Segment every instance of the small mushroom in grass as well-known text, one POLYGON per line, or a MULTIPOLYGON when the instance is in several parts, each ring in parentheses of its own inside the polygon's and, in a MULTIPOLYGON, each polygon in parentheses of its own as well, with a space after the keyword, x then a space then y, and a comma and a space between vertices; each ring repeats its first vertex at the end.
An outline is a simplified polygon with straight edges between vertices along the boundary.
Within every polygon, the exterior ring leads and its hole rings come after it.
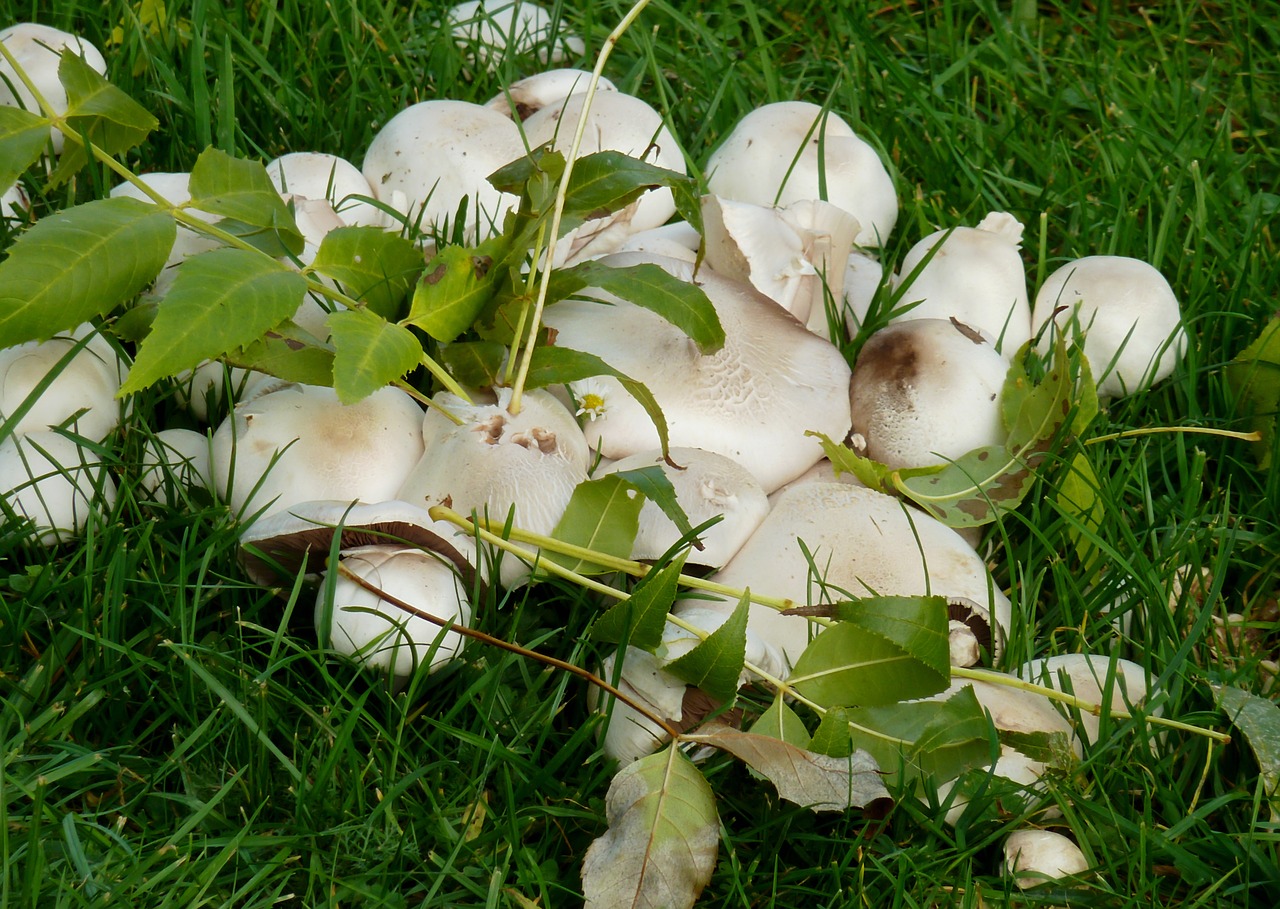
POLYGON ((1170 375, 1186 349, 1187 339, 1181 320, 1180 305, 1166 278, 1150 264, 1134 258, 1102 255, 1085 257, 1067 263, 1050 274, 1036 295, 1031 325, 1043 350, 1052 344, 1054 332, 1044 328, 1052 320, 1058 331, 1078 332, 1084 339, 1084 349, 1101 397, 1120 397, 1148 387, 1170 375))
POLYGON ((215 492, 246 521, 262 510, 284 510, 300 502, 323 498, 339 498, 349 501, 381 501, 395 498, 395 491, 422 454, 422 411, 410 396, 395 388, 383 388, 353 405, 342 405, 332 388, 297 384, 287 385, 242 403, 220 424, 212 439, 212 468, 215 492))
POLYGON ((85 438, 95 441, 102 441, 119 426, 122 406, 115 396, 128 370, 114 349, 91 324, 85 323, 73 330, 41 342, 28 342, 0 350, 0 419, 11 417, 22 407, 28 407, 24 415, 10 428, 15 434, 66 426, 85 438), (51 382, 33 399, 37 388, 51 373, 55 374, 51 382), (76 351, 76 345, 87 336, 88 340, 76 351))
POLYGON ((1003 847, 1005 872, 1021 890, 1064 878, 1082 874, 1089 869, 1089 863, 1080 848, 1068 837, 1050 830, 1024 829, 1015 832, 1008 837, 1003 847))
POLYGON ((368 147, 361 168, 377 199, 400 212, 411 225, 420 222, 425 231, 441 227, 455 217, 463 197, 468 198, 465 237, 482 239, 500 230, 505 214, 518 203, 517 197, 498 191, 488 181, 488 175, 525 154, 525 145, 515 123, 496 111, 470 102, 440 99, 420 102, 400 111, 379 130, 368 147))
POLYGON ((944 464, 976 449, 1002 443, 1006 435, 1000 409, 1002 390, 1009 366, 986 335, 953 318, 913 320, 889 325, 874 333, 864 344, 853 369, 850 392, 853 431, 862 438, 863 454, 894 469, 944 464))
MULTIPOLYGON (((690 550, 686 564, 719 567, 727 563, 768 513, 768 500, 758 481, 741 465, 722 455, 698 449, 677 447, 670 449, 670 457, 681 469, 672 468, 658 450, 626 457, 597 472, 597 476, 652 466, 658 466, 673 485, 677 502, 695 527, 713 518, 723 518, 701 535, 702 548, 690 550)), ((639 526, 632 552, 632 559, 649 560, 660 558, 681 536, 680 531, 655 502, 645 501, 639 516, 639 526)))
MULTIPOLYGON (((645 384, 665 414, 671 445, 716 451, 747 467, 767 493, 804 472, 822 457, 821 445, 804 434, 809 429, 840 439, 848 433, 848 366, 836 346, 806 330, 795 318, 749 286, 703 270, 697 280, 715 307, 727 337, 722 349, 704 356, 684 333, 654 313, 594 288, 582 293, 614 304, 568 299, 547 310, 545 323, 558 332, 559 345, 596 354, 622 373, 645 384)), ((591 380, 601 392, 601 411, 583 427, 589 443, 610 458, 620 458, 660 446, 651 418, 617 380, 607 376, 591 380)), ((624 265, 652 262, 685 279, 692 278, 690 264, 649 254, 625 253, 600 260, 609 264, 624 265)))
POLYGON ((0 494, 5 515, 11 514, 32 520, 40 544, 49 546, 74 539, 83 532, 92 514, 102 515, 115 506, 117 487, 97 454, 56 431, 33 431, 22 435, 12 435, 0 442, 0 494))
POLYGON ((176 505, 183 500, 182 488, 212 489, 212 472, 209 436, 189 429, 169 428, 157 432, 147 442, 142 455, 142 472, 139 479, 140 486, 154 498, 176 505))
POLYGON ((897 320, 954 318, 996 339, 996 348, 1009 360, 1031 338, 1031 312, 1023 263, 1019 252, 1024 226, 1008 213, 994 211, 975 227, 958 227, 934 232, 913 246, 900 264, 898 286, 903 291, 902 304, 917 304, 897 320), (913 278, 908 278, 931 251, 933 255, 913 278))
MULTIPOLYGON (((79 36, 45 25, 26 22, 12 25, 0 31, 0 40, 55 112, 61 114, 67 112, 68 100, 58 75, 61 54, 65 48, 81 57, 88 66, 104 76, 107 68, 105 58, 95 46, 79 36)), ((19 107, 37 113, 41 112, 35 97, 6 60, 0 57, 0 106, 19 107)), ((54 154, 61 154, 64 142, 61 131, 51 130, 51 138, 54 154)))
MULTIPOLYGON (((1020 678, 1061 691, 1068 691, 1083 702, 1100 705, 1104 709, 1126 711, 1132 706, 1146 701, 1150 694, 1147 672, 1133 661, 1097 654, 1074 653, 1054 656, 1028 662, 1017 669, 1016 673, 1020 678)), ((1080 736, 1090 744, 1097 742, 1100 724, 1099 717, 1088 711, 1076 712, 1061 703, 1057 709, 1074 718, 1078 714, 1080 736)))
POLYGON ((837 115, 809 102, 789 101, 762 105, 742 118, 706 162, 708 191, 719 197, 765 206, 788 205, 801 200, 826 200, 850 213, 861 225, 854 242, 863 246, 879 247, 886 242, 897 220, 898 203, 892 179, 876 151, 837 115))
MULTIPOLYGON (((561 101, 573 94, 587 91, 592 73, 583 70, 570 68, 559 68, 538 73, 514 82, 484 105, 516 120, 524 121, 543 108, 561 101)), ((616 91, 616 85, 602 76, 597 83, 597 91, 616 91)))
POLYGON ((470 0, 451 7, 447 17, 457 44, 487 68, 495 69, 507 55, 535 53, 542 62, 557 62, 567 58, 581 56, 586 50, 581 39, 562 28, 553 33, 554 19, 546 8, 529 0, 470 0))

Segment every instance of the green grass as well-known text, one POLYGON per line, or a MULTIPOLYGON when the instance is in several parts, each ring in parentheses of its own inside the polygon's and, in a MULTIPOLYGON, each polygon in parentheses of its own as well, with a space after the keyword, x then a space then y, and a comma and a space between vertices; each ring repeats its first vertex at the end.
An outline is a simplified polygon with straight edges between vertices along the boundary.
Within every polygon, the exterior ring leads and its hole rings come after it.
MULTIPOLYGON (((604 830, 603 800, 613 769, 600 754, 583 684, 507 653, 472 645, 465 660, 398 692, 317 650, 308 591, 280 598, 249 585, 235 563, 235 526, 225 510, 198 496, 176 508, 146 504, 135 487, 143 438, 184 419, 166 387, 141 395, 112 449, 120 502, 81 542, 42 550, 9 524, 0 531, 0 896, 3 906, 568 906, 580 901, 579 867, 587 844, 604 830)), ((1014 24, 996 3, 655 3, 617 48, 605 75, 664 111, 695 172, 740 115, 761 102, 797 98, 828 102, 883 151, 898 184, 903 211, 884 256, 891 263, 935 227, 975 223, 990 210, 1010 210, 1028 226, 1024 252, 1032 289, 1063 259, 1099 252, 1142 257, 1163 270, 1182 300, 1192 345, 1172 379, 1104 410, 1095 433, 1163 426, 1245 429, 1222 368, 1271 318, 1280 277, 1272 220, 1280 195, 1277 134, 1279 20, 1274 4, 1044 4, 1034 19, 1014 24)), ((1045 818, 996 781, 953 828, 909 792, 885 822, 795 809, 727 758, 706 763, 723 822, 719 865, 699 904, 906 907, 1005 905, 1242 907, 1280 904, 1277 829, 1250 750, 1115 721, 1074 771, 1052 775, 1049 796, 1098 870, 1084 890, 1015 896, 997 871, 1000 842, 1013 827, 1045 818)), ((987 541, 996 581, 1011 594, 1016 619, 1006 659, 1080 650, 1118 654, 1145 665, 1160 682, 1165 715, 1222 730, 1208 684, 1219 681, 1262 693, 1261 659, 1275 659, 1280 636, 1265 608, 1280 596, 1280 477, 1258 471, 1247 444, 1214 436, 1166 433, 1078 447, 1097 478, 1102 520, 1083 529, 1092 561, 1083 562, 1070 533, 1081 526, 1044 485, 987 541), (1213 616, 1253 614, 1256 638, 1238 653, 1213 645, 1213 616), (1169 598, 1182 565, 1210 570, 1206 588, 1169 598)), ((375 128, 407 104, 434 96, 484 100, 538 64, 518 57, 468 79, 461 52, 433 27, 437 7, 358 0, 175 4, 168 28, 151 31, 135 23, 127 3, 0 3, 0 21, 34 19, 77 30, 108 51, 112 78, 160 118, 160 130, 128 161, 137 170, 186 170, 206 145, 265 159, 290 150, 334 151, 358 162, 375 128), (107 50, 110 27, 123 22, 123 43, 107 50)), ((589 666, 599 655, 584 633, 598 605, 574 588, 544 585, 477 604, 481 630, 589 666)), ((623 9, 613 2, 563 10, 593 55, 623 9)), ((111 181, 100 168, 37 200, 37 212, 98 195, 111 181)))

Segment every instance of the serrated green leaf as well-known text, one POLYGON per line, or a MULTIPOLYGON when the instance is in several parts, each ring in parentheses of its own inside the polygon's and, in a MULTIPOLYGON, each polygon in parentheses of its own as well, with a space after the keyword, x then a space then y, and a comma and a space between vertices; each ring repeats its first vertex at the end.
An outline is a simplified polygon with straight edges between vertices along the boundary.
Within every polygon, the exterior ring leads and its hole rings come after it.
POLYGON ((81 169, 88 160, 88 151, 81 141, 85 138, 108 155, 116 156, 141 144, 158 125, 158 120, 148 111, 91 67, 78 54, 65 49, 60 58, 58 74, 68 97, 63 151, 59 158, 58 166, 50 178, 51 185, 59 185, 81 169))
POLYGON ((622 478, 644 495, 646 499, 658 506, 677 528, 682 536, 690 535, 694 530, 686 513, 677 500, 674 488, 669 478, 660 466, 652 465, 646 467, 614 472, 614 475, 622 478))
POLYGON ((1219 706, 1244 737, 1258 764, 1263 792, 1269 801, 1272 822, 1280 819, 1280 707, 1275 702, 1232 686, 1214 685, 1213 690, 1219 706))
POLYGON ((628 598, 616 604, 596 619, 591 628, 591 635, 594 640, 610 643, 621 643, 625 640, 632 646, 652 653, 661 645, 667 617, 679 591, 679 577, 683 569, 687 552, 681 552, 672 560, 646 575, 635 587, 628 598))
MULTIPOLYGON (((638 519, 644 499, 629 485, 612 474, 597 479, 582 481, 574 490, 568 506, 550 535, 553 539, 623 559, 629 558, 638 528, 638 519)), ((600 574, 608 570, 593 562, 543 550, 542 557, 580 574, 600 574)))
POLYGON ((946 677, 884 636, 855 625, 839 623, 817 634, 797 660, 788 681, 800 694, 823 706, 883 705, 905 699, 926 697, 946 688, 946 677))
POLYGON ((160 306, 150 334, 144 341, 120 394, 132 393, 157 381, 254 342, 295 313, 306 292, 306 280, 288 266, 253 252, 223 247, 189 258, 179 267, 175 281, 160 306))
POLYGON ((688 176, 651 164, 618 151, 605 150, 576 159, 566 194, 565 211, 577 214, 586 219, 600 218, 624 208, 649 189, 692 182, 688 176))
POLYGON ((843 622, 860 627, 884 637, 918 660, 943 681, 942 688, 948 683, 950 674, 949 629, 947 600, 941 596, 868 596, 836 603, 824 608, 824 613, 843 622))
POLYGON ((483 341, 456 342, 441 346, 437 354, 437 360, 444 369, 463 386, 476 388, 489 387, 500 384, 508 346, 497 341, 483 341))
POLYGON ((719 838, 719 820, 711 787, 690 760, 674 744, 660 752, 648 755, 628 765, 612 780, 604 803, 609 830, 590 844, 581 866, 585 909, 613 909, 624 906, 633 909, 691 909, 714 870, 719 838))
POLYGON ((487 177, 487 181, 499 191, 519 196, 525 195, 530 180, 538 179, 541 183, 541 178, 545 176, 550 181, 558 180, 563 173, 566 162, 563 155, 548 144, 530 150, 528 154, 505 165, 487 177))
POLYGON ((236 158, 212 146, 201 153, 192 169, 189 186, 191 196, 190 207, 277 234, 284 248, 296 255, 303 250, 304 241, 291 213, 272 182, 264 166, 257 162, 236 158))
POLYGON ((227 352, 222 358, 228 365, 254 370, 292 382, 313 385, 333 386, 334 351, 291 321, 286 321, 265 332, 261 338, 243 347, 227 352))
POLYGON ((330 314, 326 320, 335 350, 333 367, 334 389, 342 404, 352 404, 403 377, 419 364, 423 351, 418 339, 407 328, 387 321, 376 314, 363 309, 337 311, 330 314))
POLYGON ((422 252, 402 236, 372 227, 341 227, 325 235, 311 264, 313 270, 337 281, 344 286, 352 297, 366 301, 371 310, 386 319, 395 320, 400 317, 402 306, 423 271, 424 263, 422 252))
POLYGON ((994 729, 970 687, 964 687, 945 700, 909 701, 882 706, 858 708, 845 711, 845 719, 850 725, 853 746, 871 754, 887 778, 901 782, 921 777, 931 777, 939 782, 955 778, 969 768, 986 762, 994 746, 992 740, 994 729))
POLYGON ((809 748, 811 738, 802 720, 787 703, 783 695, 779 693, 770 706, 750 727, 748 731, 755 734, 773 737, 804 749, 809 748))
POLYGON ((36 114, 16 107, 0 106, 0 188, 8 188, 33 164, 39 159, 50 141, 49 120, 36 114))
POLYGON ((714 699, 729 705, 735 698, 745 661, 746 647, 746 633, 750 603, 749 597, 745 593, 728 619, 690 651, 667 665, 666 670, 691 685, 700 688, 714 699))
POLYGON ((1270 468, 1275 447, 1277 416, 1280 412, 1280 316, 1267 323, 1257 337, 1228 364, 1226 378, 1234 394, 1237 416, 1247 421, 1249 426, 1260 435, 1259 441, 1252 444, 1258 468, 1266 471, 1270 468))
POLYGON ((591 260, 558 270, 553 276, 551 298, 558 301, 587 288, 600 289, 661 316, 693 340, 702 354, 709 354, 720 350, 725 340, 724 330, 713 305, 699 285, 675 277, 657 265, 647 264, 617 267, 591 260))
POLYGON ((655 398, 646 386, 615 369, 593 354, 555 346, 538 346, 534 350, 525 388, 539 388, 578 381, 595 376, 612 376, 637 400, 653 422, 659 438, 661 450, 665 456, 669 451, 669 435, 666 420, 655 398))
POLYGON ((853 745, 847 710, 842 707, 831 707, 826 710, 808 745, 809 750, 832 757, 845 757, 853 753, 853 745))
POLYGON ((177 234, 173 217, 151 204, 128 198, 114 198, 90 202, 46 216, 22 234, 8 251, 9 257, 0 264, 0 346, 10 346, 32 340, 42 340, 107 312, 138 294, 154 279, 163 266, 177 234))
POLYGON ((505 276, 501 269, 494 269, 495 256, 501 255, 506 243, 505 237, 496 237, 474 248, 447 246, 428 262, 415 288, 406 323, 417 326, 437 341, 448 343, 472 327, 491 300, 495 297, 505 276))

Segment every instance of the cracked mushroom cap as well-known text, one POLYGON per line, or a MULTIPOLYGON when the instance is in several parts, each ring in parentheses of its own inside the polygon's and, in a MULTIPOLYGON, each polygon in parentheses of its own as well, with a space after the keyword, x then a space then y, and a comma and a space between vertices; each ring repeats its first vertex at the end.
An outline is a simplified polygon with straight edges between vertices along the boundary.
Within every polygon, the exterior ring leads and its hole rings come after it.
MULTIPOLYGON (((69 48, 91 68, 105 77, 107 69, 105 58, 95 46, 81 37, 49 26, 27 22, 14 24, 0 31, 0 41, 30 78, 41 94, 58 114, 66 113, 69 101, 57 74, 62 51, 69 48)), ((40 108, 33 95, 6 60, 0 56, 0 106, 18 107, 40 114, 40 108)), ((61 153, 65 139, 60 130, 51 130, 51 140, 55 154, 61 153)))
POLYGON ((955 319, 919 319, 888 325, 870 336, 857 357, 850 386, 851 415, 856 447, 867 456, 894 469, 945 464, 975 449, 1002 444, 1006 436, 1000 407, 1003 388, 1009 365, 986 336, 955 319))
MULTIPOLYGON (((973 600, 975 611, 990 624, 993 613, 996 621, 991 648, 997 656, 1012 615, 1009 599, 993 585, 985 563, 957 532, 896 498, 867 488, 840 483, 807 483, 792 487, 777 498, 770 513, 729 563, 710 579, 730 587, 793 600, 797 604, 831 602, 840 589, 851 595, 920 596, 929 594, 973 600), (825 594, 811 577, 811 563, 798 541, 803 541, 829 590, 825 594)), ((748 627, 783 651, 793 665, 809 642, 811 625, 803 616, 783 615, 768 607, 752 603, 748 627)), ((973 630, 952 628, 954 653, 957 637, 969 637, 973 630)), ((724 609, 736 606, 725 598, 724 609)))
POLYGON ((1150 386, 1170 375, 1185 352, 1187 341, 1177 297, 1163 275, 1150 264, 1134 258, 1118 256, 1089 256, 1069 262, 1051 273, 1036 295, 1031 324, 1043 351, 1052 344, 1054 331, 1040 331, 1051 319, 1059 331, 1073 327, 1084 336, 1084 352, 1090 364, 1101 397, 1120 397, 1150 386))
MULTIPOLYGON (((710 298, 725 331, 726 342, 719 352, 703 355, 684 333, 653 313, 594 288, 582 293, 608 301, 613 305, 570 299, 548 308, 544 322, 558 332, 558 345, 595 354, 620 372, 646 385, 665 414, 671 445, 717 451, 749 469, 767 493, 801 474, 823 457, 821 446, 804 431, 815 430, 834 438, 844 438, 849 429, 848 393, 849 367, 834 345, 810 332, 791 315, 747 285, 702 270, 696 280, 710 298)), ((657 432, 641 405, 611 376, 589 379, 601 403, 584 427, 588 441, 606 457, 617 459, 659 447, 657 432)), ((628 252, 601 261, 622 266, 650 261, 690 280, 692 268, 687 262, 628 252)), ((581 383, 574 383, 575 395, 582 402, 581 383)))
MULTIPOLYGON (((586 91, 592 75, 589 71, 571 68, 557 68, 538 73, 515 82, 486 102, 485 106, 493 109, 516 120, 524 121, 543 108, 561 101, 573 94, 586 91)), ((617 90, 615 84, 602 76, 597 83, 597 92, 611 92, 617 90)))
POLYGON ((975 227, 958 227, 934 232, 914 245, 899 266, 898 288, 906 287, 900 304, 917 304, 894 321, 921 319, 956 319, 996 339, 996 348, 1009 360, 1031 337, 1031 312, 1024 267, 1019 251, 1024 226, 1008 213, 994 211, 975 227), (932 250, 933 255, 914 278, 909 277, 932 250))
POLYGON ((320 498, 373 502, 395 499, 395 491, 420 457, 423 449, 421 435, 422 411, 410 396, 389 386, 352 405, 341 404, 332 388, 293 383, 260 395, 238 405, 213 434, 212 447, 214 491, 244 520, 320 498))
POLYGON ((898 203, 893 181, 876 151, 839 116, 811 103, 798 100, 765 104, 743 117, 709 159, 706 167, 708 191, 720 197, 764 206, 787 205, 803 200, 827 200, 853 215, 861 225, 855 241, 860 246, 879 247, 886 242, 897 220, 898 203))
POLYGON ((483 238, 500 229, 505 213, 519 202, 515 196, 499 192, 486 180, 491 173, 526 154, 521 135, 513 121, 492 109, 469 102, 443 99, 419 102, 399 112, 377 132, 367 151, 360 169, 379 200, 402 213, 411 225, 420 219, 425 230, 454 218, 463 197, 468 197, 466 236, 483 238))
MULTIPOLYGON (((768 500, 760 484, 747 469, 723 455, 698 449, 670 448, 670 458, 681 467, 675 468, 663 458, 660 450, 637 454, 615 461, 597 473, 604 475, 653 466, 658 466, 673 485, 677 502, 695 527, 712 518, 721 517, 721 521, 701 534, 702 549, 690 549, 687 564, 719 567, 727 563, 764 518, 769 509, 768 500)), ((638 560, 659 558, 682 537, 680 531, 655 502, 646 499, 639 514, 639 526, 631 556, 638 560)))

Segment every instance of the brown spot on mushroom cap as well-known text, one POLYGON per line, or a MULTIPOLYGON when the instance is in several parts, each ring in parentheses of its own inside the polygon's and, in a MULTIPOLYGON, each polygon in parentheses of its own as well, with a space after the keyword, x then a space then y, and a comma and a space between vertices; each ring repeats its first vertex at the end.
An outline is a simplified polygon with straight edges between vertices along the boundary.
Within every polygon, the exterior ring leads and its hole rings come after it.
POLYGON ((904 407, 910 408, 911 400, 908 391, 918 380, 921 368, 919 351, 910 329, 888 326, 871 335, 862 348, 854 366, 851 384, 872 382, 904 407))

